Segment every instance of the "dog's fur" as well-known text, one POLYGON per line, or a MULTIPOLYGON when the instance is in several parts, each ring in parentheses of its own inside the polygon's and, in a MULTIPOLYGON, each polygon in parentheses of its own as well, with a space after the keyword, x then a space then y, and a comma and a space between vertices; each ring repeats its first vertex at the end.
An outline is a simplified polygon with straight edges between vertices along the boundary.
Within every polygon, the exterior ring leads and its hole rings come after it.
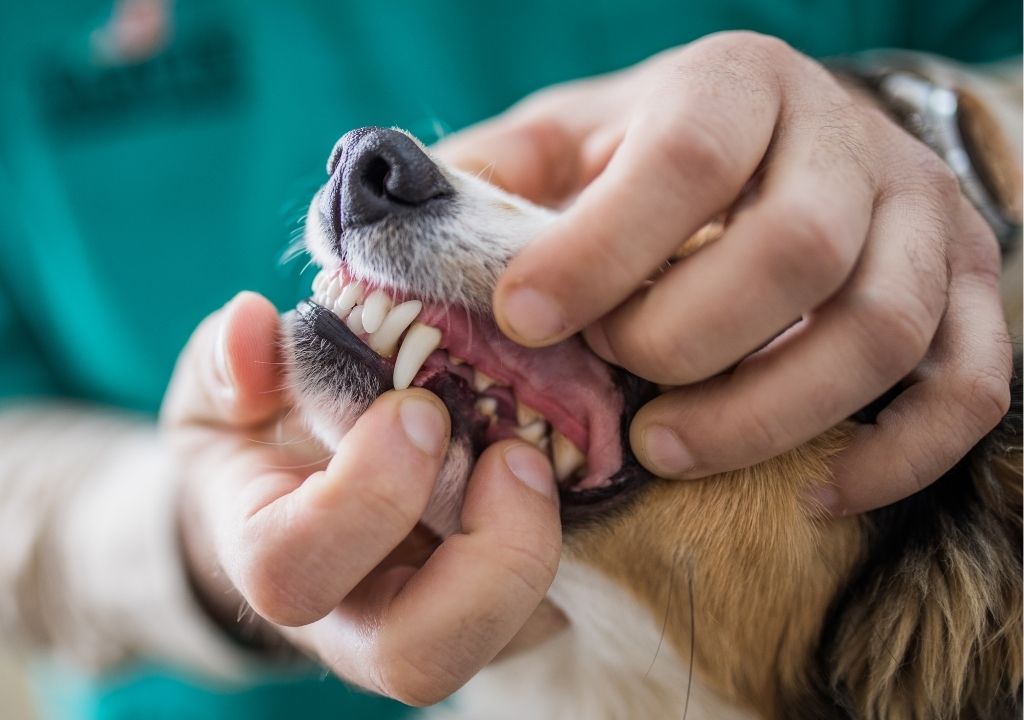
MULTIPOLYGON (((857 517, 833 519, 805 502, 810 490, 830 483, 829 461, 848 438, 849 422, 786 454, 756 466, 696 482, 648 481, 624 498, 567 524, 562 565, 549 597, 569 618, 569 628, 531 651, 494 664, 470 683, 446 712, 469 718, 762 718, 824 720, 905 720, 1020 717, 1022 669, 1021 443, 1020 386, 1013 387, 1013 407, 1000 426, 939 481, 898 504, 857 517)), ((465 173, 441 166, 455 193, 445 207, 390 219, 336 236, 327 208, 345 188, 329 184, 315 196, 306 229, 306 247, 322 268, 344 265, 358 277, 430 300, 489 314, 493 284, 509 259, 555 216, 465 173)), ((293 385, 299 388, 296 401, 325 442, 333 443, 385 386, 379 373, 340 362, 298 319, 292 319, 293 385)), ((472 456, 470 444, 454 439, 431 512, 434 527, 452 527, 472 456)), ((871 422, 870 408, 859 420, 871 422)))

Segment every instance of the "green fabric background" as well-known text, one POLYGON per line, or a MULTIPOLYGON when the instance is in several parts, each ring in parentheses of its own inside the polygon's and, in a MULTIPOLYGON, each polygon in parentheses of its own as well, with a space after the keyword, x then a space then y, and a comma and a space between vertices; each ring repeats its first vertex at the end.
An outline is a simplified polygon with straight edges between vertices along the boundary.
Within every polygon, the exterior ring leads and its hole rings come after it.
MULTIPOLYGON (((62 395, 150 412, 157 408, 178 351, 199 320, 243 288, 260 291, 285 308, 303 296, 311 276, 300 277, 301 261, 285 265, 278 261, 312 191, 323 178, 323 163, 336 138, 349 128, 367 124, 400 125, 428 140, 500 111, 530 91, 555 82, 616 69, 713 31, 745 27, 777 35, 816 57, 878 47, 923 49, 974 62, 1021 53, 1021 4, 1012 0, 893 1, 885 0, 722 0, 711 2, 580 0, 522 0, 512 3, 404 0, 381 3, 296 1, 179 0, 176 5, 177 46, 213 32, 230 52, 235 83, 200 101, 156 95, 152 102, 118 105, 125 88, 109 87, 110 100, 98 117, 52 111, 53 66, 91 72, 86 50, 89 34, 109 14, 110 2, 65 0, 45 3, 4 3, 0 8, 0 368, 0 396, 62 395)), ((112 719, 163 718, 397 717, 396 706, 348 690, 331 678, 271 678, 252 688, 222 688, 153 667, 139 667, 94 682, 50 670, 39 677, 47 711, 51 717, 112 719)), ((159 86, 160 63, 155 63, 152 85, 159 86)))

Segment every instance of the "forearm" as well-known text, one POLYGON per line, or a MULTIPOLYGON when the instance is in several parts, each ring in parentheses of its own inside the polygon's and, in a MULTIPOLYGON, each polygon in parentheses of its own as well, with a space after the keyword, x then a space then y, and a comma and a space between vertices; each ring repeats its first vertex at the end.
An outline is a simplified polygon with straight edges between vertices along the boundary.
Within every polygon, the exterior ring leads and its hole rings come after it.
POLYGON ((162 448, 152 424, 125 415, 66 405, 38 405, 0 410, 0 637, 18 645, 55 651, 90 669, 102 669, 139 655, 229 676, 241 671, 240 656, 205 617, 192 598, 180 558, 176 527, 177 473, 162 448))

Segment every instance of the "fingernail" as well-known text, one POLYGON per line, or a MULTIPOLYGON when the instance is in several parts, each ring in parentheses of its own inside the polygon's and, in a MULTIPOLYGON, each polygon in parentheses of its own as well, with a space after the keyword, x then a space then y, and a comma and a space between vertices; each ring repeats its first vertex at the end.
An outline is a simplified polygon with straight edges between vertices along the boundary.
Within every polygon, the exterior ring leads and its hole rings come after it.
POLYGON ((432 401, 419 397, 413 396, 402 399, 399 409, 399 417, 405 433, 411 443, 424 453, 435 456, 440 454, 446 442, 446 422, 439 408, 432 401))
POLYGON ((539 343, 560 335, 567 327, 561 307, 549 296, 530 287, 518 287, 509 293, 504 304, 504 316, 511 331, 521 339, 528 342, 539 343))
POLYGON ((514 445, 505 451, 504 456, 505 463, 514 476, 525 485, 547 497, 553 497, 555 490, 555 486, 551 466, 541 453, 534 449, 524 445, 514 445))
POLYGON ((225 314, 220 327, 214 350, 215 354, 215 366, 217 375, 221 385, 221 391, 227 397, 233 396, 235 391, 235 383, 232 371, 227 356, 227 329, 229 316, 225 314))
POLYGON ((643 432, 643 448, 647 458, 657 471, 670 475, 677 475, 695 467, 694 458, 674 431, 666 426, 658 425, 652 425, 643 432))

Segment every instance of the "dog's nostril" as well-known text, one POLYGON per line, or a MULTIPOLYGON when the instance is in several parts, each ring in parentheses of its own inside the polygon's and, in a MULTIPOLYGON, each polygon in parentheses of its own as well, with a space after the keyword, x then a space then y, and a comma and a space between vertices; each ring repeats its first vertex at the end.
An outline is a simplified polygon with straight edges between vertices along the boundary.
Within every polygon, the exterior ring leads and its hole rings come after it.
POLYGON ((341 227, 356 227, 373 223, 386 217, 410 212, 429 201, 453 194, 453 189, 437 166, 410 137, 399 131, 381 128, 366 128, 349 133, 342 141, 343 147, 342 157, 336 168, 340 190, 338 194, 341 227))
POLYGON ((375 157, 370 160, 365 169, 362 176, 362 183, 370 192, 382 199, 387 193, 386 186, 387 179, 391 169, 389 164, 381 157, 375 157))

